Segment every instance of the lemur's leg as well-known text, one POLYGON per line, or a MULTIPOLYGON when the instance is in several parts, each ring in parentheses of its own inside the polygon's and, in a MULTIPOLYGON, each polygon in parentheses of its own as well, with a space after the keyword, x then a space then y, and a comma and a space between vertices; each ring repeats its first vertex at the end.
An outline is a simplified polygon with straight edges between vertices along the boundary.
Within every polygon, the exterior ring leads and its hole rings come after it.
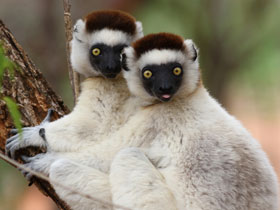
POLYGON ((125 206, 134 210, 151 210, 149 209, 158 210, 177 210, 175 200, 172 194, 165 183, 164 178, 154 166, 140 149, 136 148, 127 148, 121 150, 115 157, 111 165, 110 176, 109 175, 112 191, 112 198, 113 202, 120 205, 125 206))
MULTIPOLYGON (((108 175, 92 167, 80 164, 81 157, 76 158, 74 154, 63 154, 47 152, 45 153, 39 154, 33 157, 22 156, 22 160, 25 162, 22 166, 49 177, 51 183, 60 198, 66 202, 74 210, 91 210, 93 209, 108 210, 113 208, 99 201, 100 200, 111 204, 111 193, 108 175), (84 195, 88 195, 97 199, 88 198, 84 195), (70 157, 72 156, 71 160, 65 157, 67 155, 70 157), (77 159, 77 162, 73 161, 77 159)), ((34 174, 27 170, 21 169, 21 171, 26 178, 32 183, 32 178, 34 174)), ((92 158, 89 162, 94 165, 94 159, 92 158)))
POLYGON ((79 162, 75 162, 65 158, 62 158, 57 160, 51 165, 49 175, 51 183, 59 197, 67 203, 74 210, 110 210, 114 208, 99 201, 100 200, 111 203, 111 195, 110 186, 109 182, 108 175, 94 168, 88 167, 89 166, 80 165, 79 162), (82 193, 98 199, 97 200, 88 198, 80 194, 82 193), (58 183, 71 189, 75 191, 74 192, 64 188, 56 183, 58 183))
POLYGON ((15 153, 18 149, 30 146, 42 147, 46 147, 47 145, 46 139, 45 136, 45 131, 44 126, 50 122, 53 111, 52 109, 49 109, 47 115, 43 121, 37 126, 31 127, 27 127, 22 129, 22 133, 18 133, 18 129, 12 129, 11 132, 12 134, 16 134, 16 135, 9 138, 6 142, 6 154, 12 158, 15 158, 15 153))

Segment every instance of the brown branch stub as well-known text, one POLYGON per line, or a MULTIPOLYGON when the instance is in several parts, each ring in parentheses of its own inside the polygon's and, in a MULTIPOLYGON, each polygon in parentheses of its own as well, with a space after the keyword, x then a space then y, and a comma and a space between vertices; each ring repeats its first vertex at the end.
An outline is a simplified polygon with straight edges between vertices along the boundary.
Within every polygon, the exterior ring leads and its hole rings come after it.
MULTIPOLYGON (((51 108, 55 111, 54 120, 70 112, 64 104, 61 98, 52 90, 40 71, 36 68, 34 64, 29 58, 12 34, 0 19, 0 41, 5 51, 6 56, 18 66, 18 68, 14 69, 14 74, 12 78, 7 70, 4 74, 1 90, 1 95, 10 97, 17 103, 22 116, 22 122, 23 126, 34 126, 40 123, 44 118, 48 109, 51 108)), ((0 99, 0 152, 4 154, 4 150, 6 140, 9 136, 10 129, 14 127, 11 117, 4 101, 0 99)), ((34 182, 39 189, 45 194, 51 197, 60 209, 66 210, 70 209, 56 194, 50 184, 42 180, 35 178, 34 182)), ((23 153, 35 154, 42 151, 37 148, 32 150, 26 149, 23 153)))
POLYGON ((69 77, 73 92, 74 98, 74 99, 75 104, 80 91, 79 82, 80 80, 79 75, 77 72, 73 71, 70 60, 71 47, 70 43, 72 39, 72 25, 70 9, 71 9, 71 5, 69 0, 63 0, 64 14, 65 31, 66 39, 66 45, 67 61, 68 67, 69 77))

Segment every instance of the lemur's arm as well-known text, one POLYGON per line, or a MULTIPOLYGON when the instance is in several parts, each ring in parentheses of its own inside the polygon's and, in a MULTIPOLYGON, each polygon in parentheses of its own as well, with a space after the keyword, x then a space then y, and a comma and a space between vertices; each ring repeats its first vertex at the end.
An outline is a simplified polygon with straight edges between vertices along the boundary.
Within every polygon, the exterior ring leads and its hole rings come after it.
POLYGON ((82 90, 77 104, 72 112, 57 120, 50 122, 51 110, 48 114, 45 120, 40 125, 33 127, 29 127, 23 128, 23 132, 21 134, 17 134, 8 139, 6 143, 6 153, 10 155, 13 159, 17 150, 31 146, 38 147, 45 147, 49 150, 58 152, 73 151, 79 151, 81 146, 89 146, 85 141, 92 142, 101 135, 99 135, 102 130, 103 119, 108 117, 103 115, 110 107, 110 105, 103 105, 99 98, 105 94, 102 88, 97 89, 97 85, 103 82, 103 79, 93 78, 85 80, 82 84, 82 90))
MULTIPOLYGON (((74 138, 80 133, 78 132, 83 126, 86 131, 88 127, 84 127, 85 122, 78 123, 85 118, 81 117, 82 119, 77 121, 79 118, 78 114, 74 111, 67 115, 55 121, 50 122, 51 111, 49 111, 48 115, 42 123, 37 126, 23 128, 22 133, 19 133, 14 136, 10 137, 6 142, 6 152, 10 157, 15 158, 15 152, 20 149, 32 146, 42 148, 46 148, 50 151, 62 151, 60 152, 69 151, 74 151, 78 150, 84 139, 82 138, 74 138)), ((93 135, 94 131, 94 125, 97 123, 93 123, 90 129, 93 135)), ((87 123, 88 126, 92 124, 87 123)))

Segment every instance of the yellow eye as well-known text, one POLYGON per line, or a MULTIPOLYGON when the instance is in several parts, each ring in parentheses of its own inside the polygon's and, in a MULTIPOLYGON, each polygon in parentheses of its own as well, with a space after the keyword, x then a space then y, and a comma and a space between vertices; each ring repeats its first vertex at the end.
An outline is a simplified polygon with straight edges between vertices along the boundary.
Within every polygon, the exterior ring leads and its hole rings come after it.
POLYGON ((99 48, 95 48, 92 50, 92 54, 95 56, 98 56, 100 53, 101 52, 99 48))
POLYGON ((147 79, 148 79, 152 76, 152 72, 149 70, 145 70, 143 74, 143 76, 147 79))
POLYGON ((179 67, 175 67, 173 70, 173 74, 177 76, 178 76, 182 73, 182 69, 179 67))

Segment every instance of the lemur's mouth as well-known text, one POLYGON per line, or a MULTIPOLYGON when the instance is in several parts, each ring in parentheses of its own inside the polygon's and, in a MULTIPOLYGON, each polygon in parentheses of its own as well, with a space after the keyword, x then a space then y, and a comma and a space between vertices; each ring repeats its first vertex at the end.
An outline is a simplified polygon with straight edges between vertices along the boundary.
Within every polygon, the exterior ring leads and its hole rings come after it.
POLYGON ((163 93, 162 98, 167 99, 168 99, 172 96, 169 94, 164 94, 163 93))
POLYGON ((160 94, 156 96, 161 100, 159 101, 165 102, 170 101, 168 100, 172 100, 171 99, 173 95, 174 94, 160 94))

